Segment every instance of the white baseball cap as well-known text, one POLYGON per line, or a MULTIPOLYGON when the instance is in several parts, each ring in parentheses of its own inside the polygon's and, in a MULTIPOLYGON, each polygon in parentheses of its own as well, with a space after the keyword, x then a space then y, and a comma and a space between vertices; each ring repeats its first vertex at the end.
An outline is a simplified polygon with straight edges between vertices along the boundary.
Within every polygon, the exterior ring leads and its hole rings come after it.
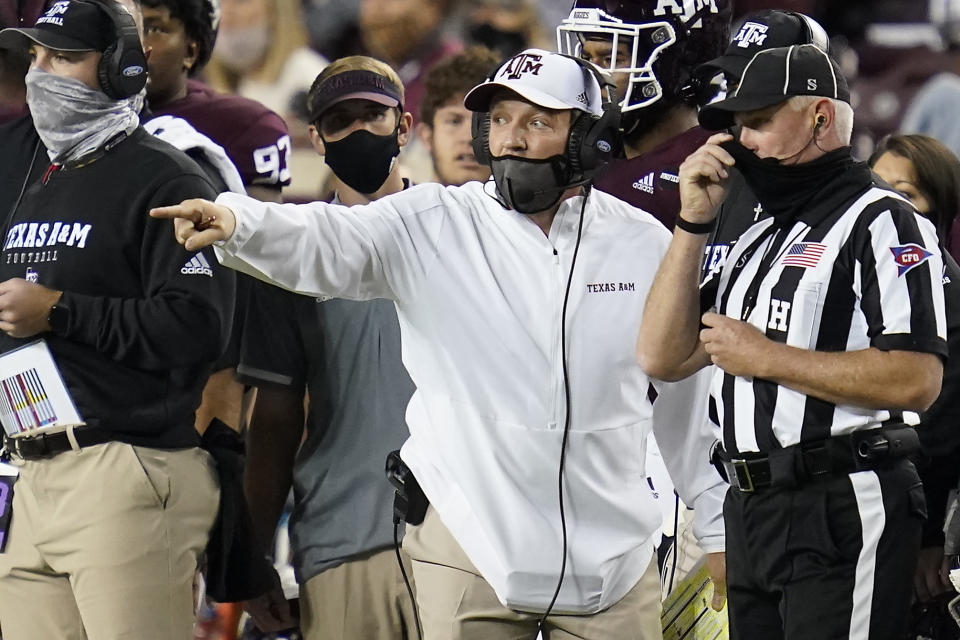
MULTIPOLYGON (((511 90, 531 103, 550 109, 578 109, 598 116, 602 114, 602 90, 595 76, 574 59, 564 55, 540 49, 528 49, 504 61, 491 78, 469 91, 464 100, 464 105, 469 111, 488 112, 492 98, 501 89, 511 90)), ((583 66, 592 64, 581 60, 583 66)))

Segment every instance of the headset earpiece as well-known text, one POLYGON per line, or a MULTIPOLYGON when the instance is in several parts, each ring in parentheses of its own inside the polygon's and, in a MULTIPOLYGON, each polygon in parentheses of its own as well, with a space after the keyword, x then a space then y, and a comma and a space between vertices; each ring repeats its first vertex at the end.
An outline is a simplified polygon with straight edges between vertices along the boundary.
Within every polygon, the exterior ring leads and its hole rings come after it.
POLYGON ((473 112, 471 119, 471 144, 476 162, 481 165, 489 165, 491 158, 491 153, 489 149, 489 112, 473 112))
POLYGON ((605 166, 620 151, 622 138, 620 129, 621 113, 616 97, 614 85, 596 66, 582 59, 564 54, 559 54, 574 60, 583 70, 588 80, 591 76, 595 79, 600 89, 602 115, 596 116, 582 111, 571 124, 567 147, 566 156, 574 173, 585 177, 593 175, 605 166))
MULTIPOLYGON (((570 126, 565 154, 573 174, 585 177, 593 175, 609 162, 621 150, 621 135, 620 126, 621 114, 612 83, 592 64, 582 59, 564 54, 558 54, 575 61, 588 77, 595 78, 599 86, 602 99, 602 114, 598 116, 578 111, 570 126)), ((489 112, 473 112, 471 119, 471 144, 476 162, 482 165, 490 164, 492 154, 489 147, 489 112)), ((488 77, 487 81, 494 79, 501 67, 497 67, 488 77)))
POLYGON ((814 129, 817 130, 821 127, 826 123, 826 116, 822 114, 818 114, 816 118, 814 129))
POLYGON ((595 119, 585 112, 575 112, 576 114, 570 125, 565 155, 568 160, 571 171, 575 174, 584 173, 583 158, 582 150, 587 136, 594 125, 595 119))
POLYGON ((133 17, 114 0, 75 0, 93 4, 105 12, 110 19, 114 30, 114 40, 103 53, 98 68, 98 78, 103 92, 109 97, 115 100, 120 100, 136 95, 145 85, 147 77, 147 65, 142 45, 133 17))

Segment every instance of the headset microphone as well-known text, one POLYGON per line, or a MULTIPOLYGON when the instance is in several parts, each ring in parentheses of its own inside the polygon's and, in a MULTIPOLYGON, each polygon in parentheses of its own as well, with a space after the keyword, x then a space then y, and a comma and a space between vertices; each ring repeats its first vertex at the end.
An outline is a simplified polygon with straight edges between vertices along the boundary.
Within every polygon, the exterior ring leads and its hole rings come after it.
POLYGON ((532 201, 539 196, 551 193, 561 193, 569 189, 586 184, 590 179, 585 179, 576 183, 555 188, 534 190, 528 186, 514 186, 514 182, 510 178, 506 178, 507 187, 510 193, 511 199, 513 203, 522 207, 532 201))

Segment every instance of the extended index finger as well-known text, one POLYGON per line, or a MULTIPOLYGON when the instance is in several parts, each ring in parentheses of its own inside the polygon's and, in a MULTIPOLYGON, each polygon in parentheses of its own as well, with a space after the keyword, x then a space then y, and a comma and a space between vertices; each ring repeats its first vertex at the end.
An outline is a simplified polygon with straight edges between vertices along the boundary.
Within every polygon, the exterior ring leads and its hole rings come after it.
POLYGON ((181 219, 185 219, 195 223, 200 223, 203 219, 203 212, 205 200, 199 199, 192 199, 181 202, 180 204, 154 208, 150 210, 149 215, 156 218, 181 219))

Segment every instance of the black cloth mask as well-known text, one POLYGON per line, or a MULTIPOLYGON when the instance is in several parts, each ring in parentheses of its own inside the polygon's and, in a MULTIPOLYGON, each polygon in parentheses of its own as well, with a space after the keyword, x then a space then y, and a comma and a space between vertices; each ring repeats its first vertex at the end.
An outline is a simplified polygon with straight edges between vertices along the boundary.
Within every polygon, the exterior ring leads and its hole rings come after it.
POLYGON ((508 155, 491 158, 491 169, 497 189, 505 205, 511 209, 524 214, 536 214, 552 208, 560 199, 565 191, 578 183, 572 183, 567 161, 563 155, 557 155, 544 159, 531 159, 508 155))
POLYGON ((734 158, 736 169, 741 173, 761 204, 765 212, 774 217, 777 225, 784 226, 791 224, 811 205, 814 198, 832 182, 856 163, 852 156, 850 147, 843 147, 829 152, 813 161, 794 165, 784 165, 775 158, 761 158, 734 139, 720 144, 734 158))
POLYGON ((364 129, 354 131, 342 139, 334 142, 324 140, 325 160, 336 177, 349 187, 362 194, 372 194, 379 190, 386 181, 400 152, 398 137, 399 123, 392 134, 378 135, 364 129))

